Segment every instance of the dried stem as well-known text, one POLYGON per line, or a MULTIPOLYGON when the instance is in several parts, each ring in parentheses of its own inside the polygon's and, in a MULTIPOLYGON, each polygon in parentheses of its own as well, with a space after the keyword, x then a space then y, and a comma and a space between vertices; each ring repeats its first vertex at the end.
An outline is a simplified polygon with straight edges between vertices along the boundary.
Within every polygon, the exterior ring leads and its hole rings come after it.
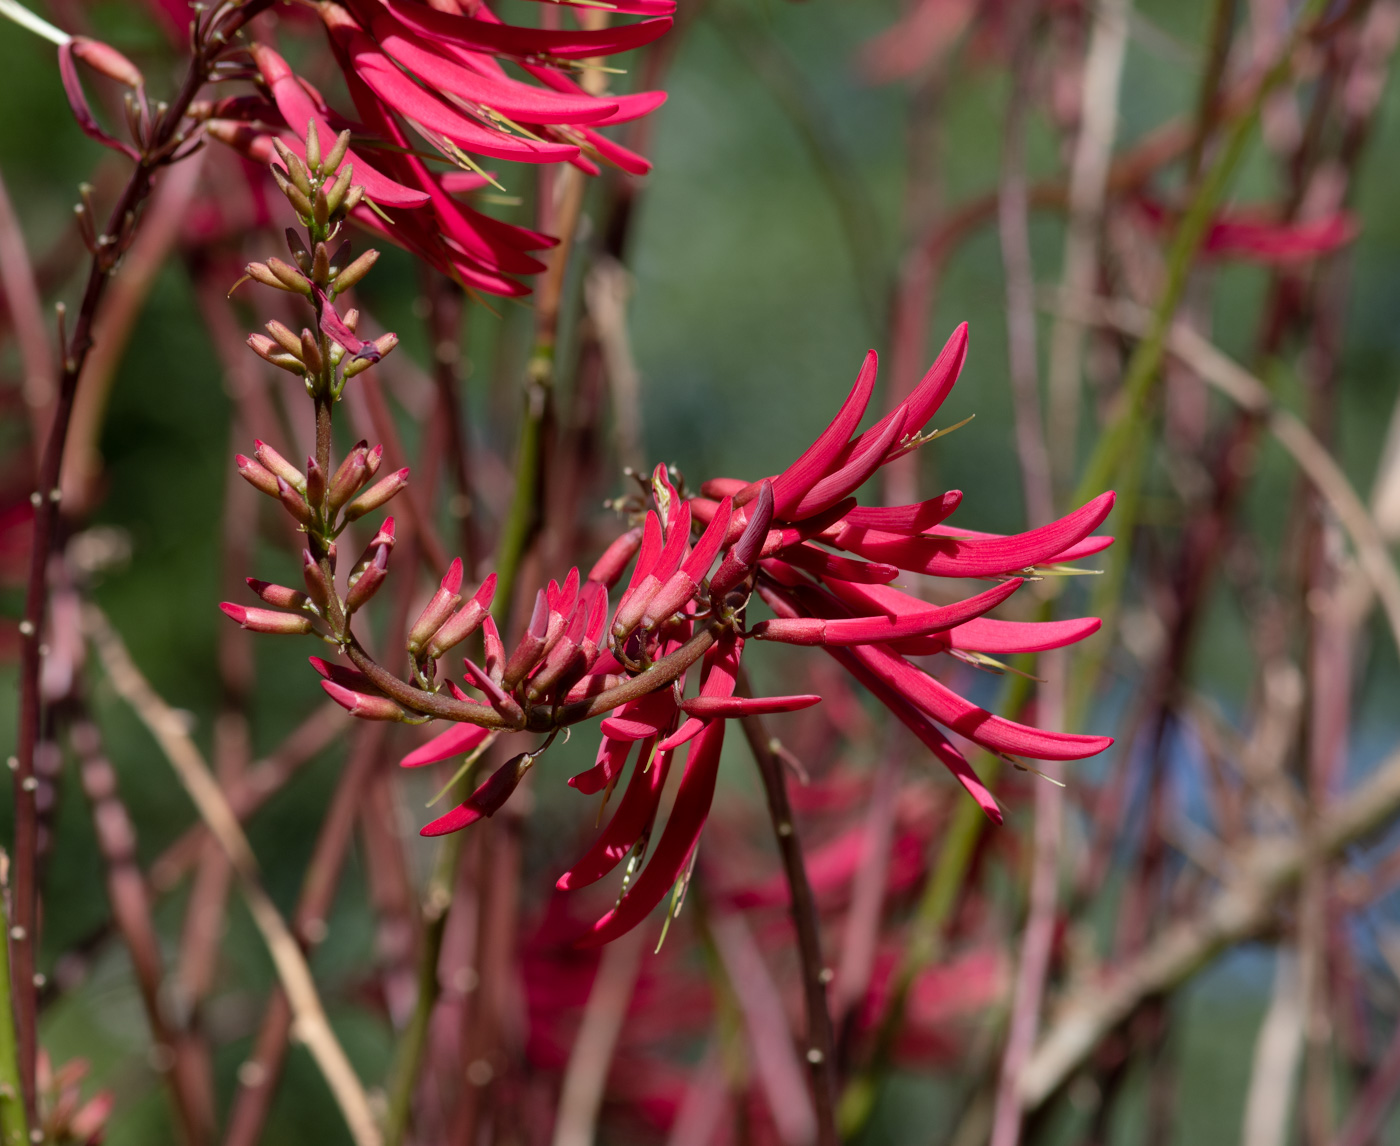
POLYGON ((14 778, 13 989, 25 1103, 32 1117, 35 1107, 34 1077, 37 1046, 34 980, 37 921, 37 822, 33 793, 34 755, 40 729, 40 646, 48 596, 48 567, 58 534, 63 458, 79 380, 91 347, 98 309, 122 254, 131 243, 139 213, 151 191, 156 171, 170 161, 185 137, 184 116, 232 36, 271 0, 249 0, 240 6, 221 6, 213 17, 201 23, 195 51, 180 90, 154 124, 150 151, 137 163, 114 206, 93 257, 62 364, 52 418, 32 497, 35 510, 21 639, 19 733, 14 778))
POLYGON ((272 957, 280 981, 290 1001, 298 1032, 328 1084, 357 1146, 380 1146, 382 1138, 366 1093, 328 1022, 311 974, 295 938, 259 881, 256 860, 231 808, 177 714, 153 690, 132 661, 119 636, 95 606, 84 609, 84 629, 94 645, 115 691, 127 701, 161 746, 208 827, 223 848, 238 875, 243 897, 272 957))
MULTIPOLYGON (((822 954, 817 912, 789 802, 783 765, 771 748, 771 739, 761 718, 747 715, 740 721, 760 773, 790 895, 790 908, 797 935, 807 1022, 805 1055, 817 1118, 817 1141, 820 1146, 837 1146, 840 1140, 836 1125, 835 1039, 827 998, 828 973, 822 954)), ((739 695, 753 696, 744 670, 739 669, 739 695)))

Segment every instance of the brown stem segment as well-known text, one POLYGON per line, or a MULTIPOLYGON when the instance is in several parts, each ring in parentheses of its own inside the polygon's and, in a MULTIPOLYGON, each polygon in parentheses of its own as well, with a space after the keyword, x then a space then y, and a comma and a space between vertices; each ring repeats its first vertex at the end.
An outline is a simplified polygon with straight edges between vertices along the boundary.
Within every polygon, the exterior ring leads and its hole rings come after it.
MULTIPOLYGON (((782 763, 771 749, 771 741, 761 717, 747 716, 740 721, 761 776, 790 893, 791 913, 797 934, 807 1020, 807 1046, 804 1057, 808 1067, 818 1125, 818 1146, 839 1146, 835 1117, 834 1034, 827 999, 826 983, 829 977, 822 957, 818 917, 786 789, 782 763)), ((745 671, 739 668, 739 694, 752 697, 745 671)))
POLYGON ((134 234, 137 214, 150 193, 155 173, 176 155, 188 137, 181 127, 185 114, 230 39, 251 18, 270 4, 271 0, 249 0, 245 5, 221 7, 201 28, 203 32, 181 88, 156 125, 150 149, 136 165, 114 207, 93 257, 69 342, 66 346, 53 413, 33 495, 34 521, 21 640, 19 731, 14 776, 15 808, 12 979, 21 1079, 31 1122, 35 1112, 36 1019, 35 952, 37 917, 37 824, 34 794, 34 754, 40 730, 41 704, 39 689, 41 632, 48 599, 48 566, 59 530, 59 486, 65 445, 79 381, 91 345, 97 310, 121 256, 134 234))

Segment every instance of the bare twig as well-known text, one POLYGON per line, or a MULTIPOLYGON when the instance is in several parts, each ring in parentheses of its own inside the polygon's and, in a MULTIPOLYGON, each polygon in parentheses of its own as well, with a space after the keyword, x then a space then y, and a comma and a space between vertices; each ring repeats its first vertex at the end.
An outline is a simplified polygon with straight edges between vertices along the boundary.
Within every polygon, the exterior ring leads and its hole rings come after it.
POLYGON ((41 297, 18 218, 10 201, 4 182, 0 178, 0 284, 17 342, 24 375, 23 386, 24 400, 29 405, 34 442, 40 442, 47 427, 48 409, 55 395, 53 354, 48 341, 41 297))
POLYGON ((553 1135, 553 1146, 593 1146, 596 1136, 597 1122, 616 1045, 632 998, 643 950, 645 930, 636 929, 604 949, 565 1070, 553 1135))
POLYGON ((118 695, 127 701, 160 745, 209 828, 224 849, 238 876, 243 897, 265 942, 292 1007, 298 1033, 328 1083, 357 1146, 378 1146, 383 1141, 366 1093, 329 1024, 310 970, 292 933, 259 882, 256 859, 238 821, 198 749, 186 732, 184 722, 153 690, 137 668, 117 633, 94 605, 84 610, 84 629, 93 644, 118 695))
MULTIPOLYGON (((1380 600, 1396 644, 1400 648, 1400 576, 1391 559, 1382 536, 1366 506, 1334 458, 1298 418, 1275 405, 1266 386, 1195 331, 1178 324, 1167 328, 1165 348, 1239 406, 1260 416, 1280 444, 1288 451, 1334 512, 1357 550, 1357 559, 1380 600)), ((1148 312, 1126 300, 1079 300, 1062 300, 1062 304, 1078 311, 1086 322, 1113 327, 1133 336, 1142 336, 1148 329, 1148 312)))
POLYGON ((1334 857, 1379 829, 1400 811, 1400 754, 1398 750, 1385 759, 1365 781, 1340 798, 1317 822, 1310 838, 1257 838, 1231 853, 1226 866, 1234 874, 1199 910, 1166 926, 1143 952, 1119 965, 1106 981, 1095 981, 1077 989, 1056 1009, 1056 1019, 1036 1049, 1021 1076, 1019 1091, 1024 1109, 1033 1110, 1062 1087, 1102 1041, 1148 999, 1168 993, 1226 948, 1260 933, 1270 925, 1278 899, 1296 886, 1307 866, 1334 857))
POLYGON ((208 1059, 188 1033, 177 1026, 167 1014, 163 996, 164 966, 147 891, 136 857, 136 832, 118 792, 116 773, 104 754, 100 733, 90 718, 82 714, 71 726, 71 741, 78 756, 82 786, 91 806, 97 843, 105 865, 107 890, 114 917, 128 950, 153 1039, 153 1060, 167 1078, 184 1142, 207 1143, 213 1136, 215 1113, 208 1059))
MULTIPOLYGON (((1081 121, 1071 164, 1068 193, 1069 222, 1065 241, 1062 280, 1062 289, 1073 295, 1093 293, 1098 263, 1098 236, 1107 191, 1113 144, 1117 128, 1119 88, 1126 48, 1131 0, 1100 0, 1094 7, 1093 25, 1085 61, 1080 106, 1081 121)), ((1064 489, 1071 481, 1079 423, 1081 355, 1084 327, 1065 314, 1057 315, 1051 332, 1048 371, 1048 434, 1057 484, 1064 489)))
MULTIPOLYGON (((789 890, 791 912, 797 934, 807 1021, 805 1054, 815 1103, 818 1146, 836 1146, 839 1141, 835 1121, 834 1033, 826 995, 827 973, 822 953, 817 912, 788 798, 783 765, 770 748, 772 742, 761 718, 749 716, 740 721, 761 777, 789 890)), ((739 693, 752 696, 746 676, 740 668, 739 693)))

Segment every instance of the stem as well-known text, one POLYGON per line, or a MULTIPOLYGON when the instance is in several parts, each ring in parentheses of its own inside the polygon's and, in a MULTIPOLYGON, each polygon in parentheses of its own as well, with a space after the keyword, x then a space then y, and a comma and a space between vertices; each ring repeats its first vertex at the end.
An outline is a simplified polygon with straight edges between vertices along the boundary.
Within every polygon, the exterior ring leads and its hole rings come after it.
MULTIPOLYGON (((21 1075, 15 1026, 12 1020, 15 1010, 11 996, 9 917, 4 895, 0 893, 0 1135, 4 1146, 26 1146, 30 1142, 25 1104, 22 1100, 21 1075)), ((5 885, 9 864, 8 857, 0 850, 0 889, 5 885)))
POLYGON ((272 0, 249 0, 244 6, 220 11, 228 16, 207 24, 181 88, 157 124, 149 153, 138 162, 114 207, 93 256, 69 344, 64 349, 57 397, 32 499, 35 511, 21 640, 19 732, 14 777, 15 836, 14 851, 12 991, 18 1038, 20 1076, 27 1110, 32 1117, 36 1109, 35 1072, 37 1048, 35 974, 35 947, 37 924, 37 822, 34 795, 34 753, 40 729, 41 709, 39 686, 41 637, 48 596, 47 571, 58 533, 63 456, 79 380, 91 345, 96 312, 121 256, 133 237, 138 211, 150 193, 156 169, 166 164, 185 138, 179 125, 231 36, 272 0))
MULTIPOLYGON (((770 746, 771 741, 761 717, 747 716, 740 720, 760 773, 790 893, 791 913, 797 934, 807 1021, 807 1049, 805 1053, 817 1116, 817 1146, 838 1146, 840 1139, 835 1122, 836 1088, 834 1069, 834 1034, 826 993, 827 972, 822 957, 818 917, 788 799, 783 768, 770 746)), ((745 671, 740 667, 738 675, 740 695, 753 696, 745 671)))

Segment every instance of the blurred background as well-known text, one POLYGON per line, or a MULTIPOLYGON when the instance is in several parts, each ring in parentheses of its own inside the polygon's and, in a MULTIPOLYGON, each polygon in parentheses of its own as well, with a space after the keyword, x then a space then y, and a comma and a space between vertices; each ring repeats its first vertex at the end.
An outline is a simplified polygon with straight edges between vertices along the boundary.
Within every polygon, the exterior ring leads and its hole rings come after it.
MULTIPOLYGON (((1400 466, 1392 424, 1400 375, 1400 147, 1390 63, 1400 12, 1391 0, 1339 0, 1297 41, 1290 0, 682 0, 677 25, 660 45, 622 59, 624 91, 643 70, 670 96, 645 129, 650 175, 592 179, 565 301, 556 450, 575 429, 594 444, 572 500, 578 525, 543 542, 546 577, 593 558, 620 528, 603 502, 630 490, 622 466, 670 463, 690 479, 775 473, 811 441, 846 394, 869 347, 881 353, 881 403, 913 386, 959 322, 970 323, 969 361, 936 425, 973 421, 919 451, 917 468, 862 501, 964 490, 954 525, 1009 534, 1029 527, 1016 394, 1038 392, 1060 514, 1123 408, 1122 383, 1137 337, 1098 317, 1065 333, 1063 316, 1095 294, 1153 308, 1163 293, 1182 216, 1239 140, 1240 160, 1186 265, 1180 321, 1275 404, 1244 416, 1201 355, 1159 362, 1128 453, 1101 484, 1139 490, 1109 526, 1126 545, 1085 563, 1102 576, 1049 578, 1038 590, 1064 616, 1105 615, 1104 636, 1069 651, 1066 725, 1119 737, 1102 757, 1063 767, 1056 840, 1037 835, 1040 777, 976 761, 1009 814, 1004 828, 969 823, 960 790, 855 687, 804 657, 760 659, 758 677, 828 702, 772 724, 812 781, 793 790, 832 967, 857 977, 838 1016, 846 1137, 872 1146, 983 1142, 990 1135, 1034 880, 1048 853, 1057 891, 1036 1047, 1128 975, 1142 986, 1027 1110, 1021 1140, 1050 1143, 1400 1143, 1390 1101, 1400 1090, 1400 866, 1388 803, 1373 822, 1330 835, 1329 815, 1393 764, 1400 729, 1396 641, 1336 499, 1315 492, 1285 422, 1353 488, 1386 563, 1400 534, 1400 466), (1203 938, 1225 893, 1268 886, 1240 929, 1203 938), (1007 350, 1018 297, 1031 300, 1030 371, 1007 350), (1273 884, 1258 865, 1266 845, 1308 853, 1273 884), (600 390, 578 363, 623 344, 600 390), (1149 973, 1182 936, 1201 942, 1157 979, 1149 973), (1252 90, 1280 58, 1278 81, 1251 122, 1252 90)), ((295 577, 286 536, 240 503, 230 456, 252 445, 239 387, 261 386, 297 420, 293 379, 272 376, 238 344, 266 316, 248 291, 222 301, 243 262, 278 252, 281 217, 240 226, 211 187, 265 196, 270 183, 227 151, 209 147, 188 179, 170 171, 122 273, 138 280, 102 361, 70 566, 209 757, 230 710, 243 713, 255 762, 305 734, 247 828, 271 897, 291 918, 325 810, 346 766, 349 722, 329 713, 301 650, 268 638, 232 654, 217 607, 244 575, 295 577), (246 697, 230 697, 228 657, 254 657, 246 697)), ((624 1025, 597 1126, 599 1142, 794 1142, 806 1133, 752 1008, 803 1024, 776 857, 748 751, 732 737, 692 899, 655 957, 656 927, 622 972, 624 1025)), ((494 1042, 478 1057, 427 1064, 445 1094, 471 1085, 487 1096, 483 1134, 501 1142, 545 1142, 598 957, 572 953, 553 881, 592 838, 594 808, 562 780, 591 761, 597 734, 581 728, 479 845, 478 878, 516 880, 506 969, 493 983, 494 1042)), ((41 1040, 55 1064, 86 1059, 85 1092, 113 1091, 108 1143, 178 1141, 132 960, 112 927, 104 861, 71 750, 46 778, 41 1040)), ((379 373, 410 461, 434 415, 434 370, 448 369, 461 397, 474 497, 434 490, 441 531, 455 543, 464 520, 489 540, 505 508, 532 320, 528 300, 469 300, 446 340, 430 315, 444 293, 406 253, 390 248, 358 296, 374 328, 398 331, 404 347, 379 373)), ((382 1089, 411 1000, 416 899, 437 854, 415 835, 444 776, 398 778, 393 762, 418 741, 404 733, 382 748, 381 813, 361 817, 312 965, 337 1031, 366 1084, 382 1089)), ((125 164, 73 124, 51 45, 0 22, 0 177, 41 288, 50 346, 55 300, 73 303, 86 264, 71 210, 84 180, 109 199, 125 164)), ((189 953, 195 814, 157 746, 91 657, 76 670, 129 812, 167 966, 189 953)), ((219 1111, 235 1101, 275 974, 241 902, 222 889, 201 993, 164 999, 208 1044, 219 1111)), ((32 452, 14 307, 0 312, 1 678, 14 696, 32 452)), ((52 0, 46 18, 105 39, 142 65, 154 95, 176 87, 183 60, 159 9, 133 1, 52 0)), ((303 1048, 292 1046, 260 1142, 348 1142, 333 1101, 303 1048)), ((258 26, 316 82, 334 90, 313 25, 282 5, 258 26)), ((941 669, 979 703, 1037 722, 1020 680, 956 662, 941 669)), ((538 192, 534 172, 503 164, 492 213, 530 224, 538 192)), ((469 951, 445 989, 464 1008, 480 982, 469 951)), ((0 705, 0 742, 14 742, 14 704, 0 705)), ((538 8, 518 1, 499 14, 529 24, 538 8)))

